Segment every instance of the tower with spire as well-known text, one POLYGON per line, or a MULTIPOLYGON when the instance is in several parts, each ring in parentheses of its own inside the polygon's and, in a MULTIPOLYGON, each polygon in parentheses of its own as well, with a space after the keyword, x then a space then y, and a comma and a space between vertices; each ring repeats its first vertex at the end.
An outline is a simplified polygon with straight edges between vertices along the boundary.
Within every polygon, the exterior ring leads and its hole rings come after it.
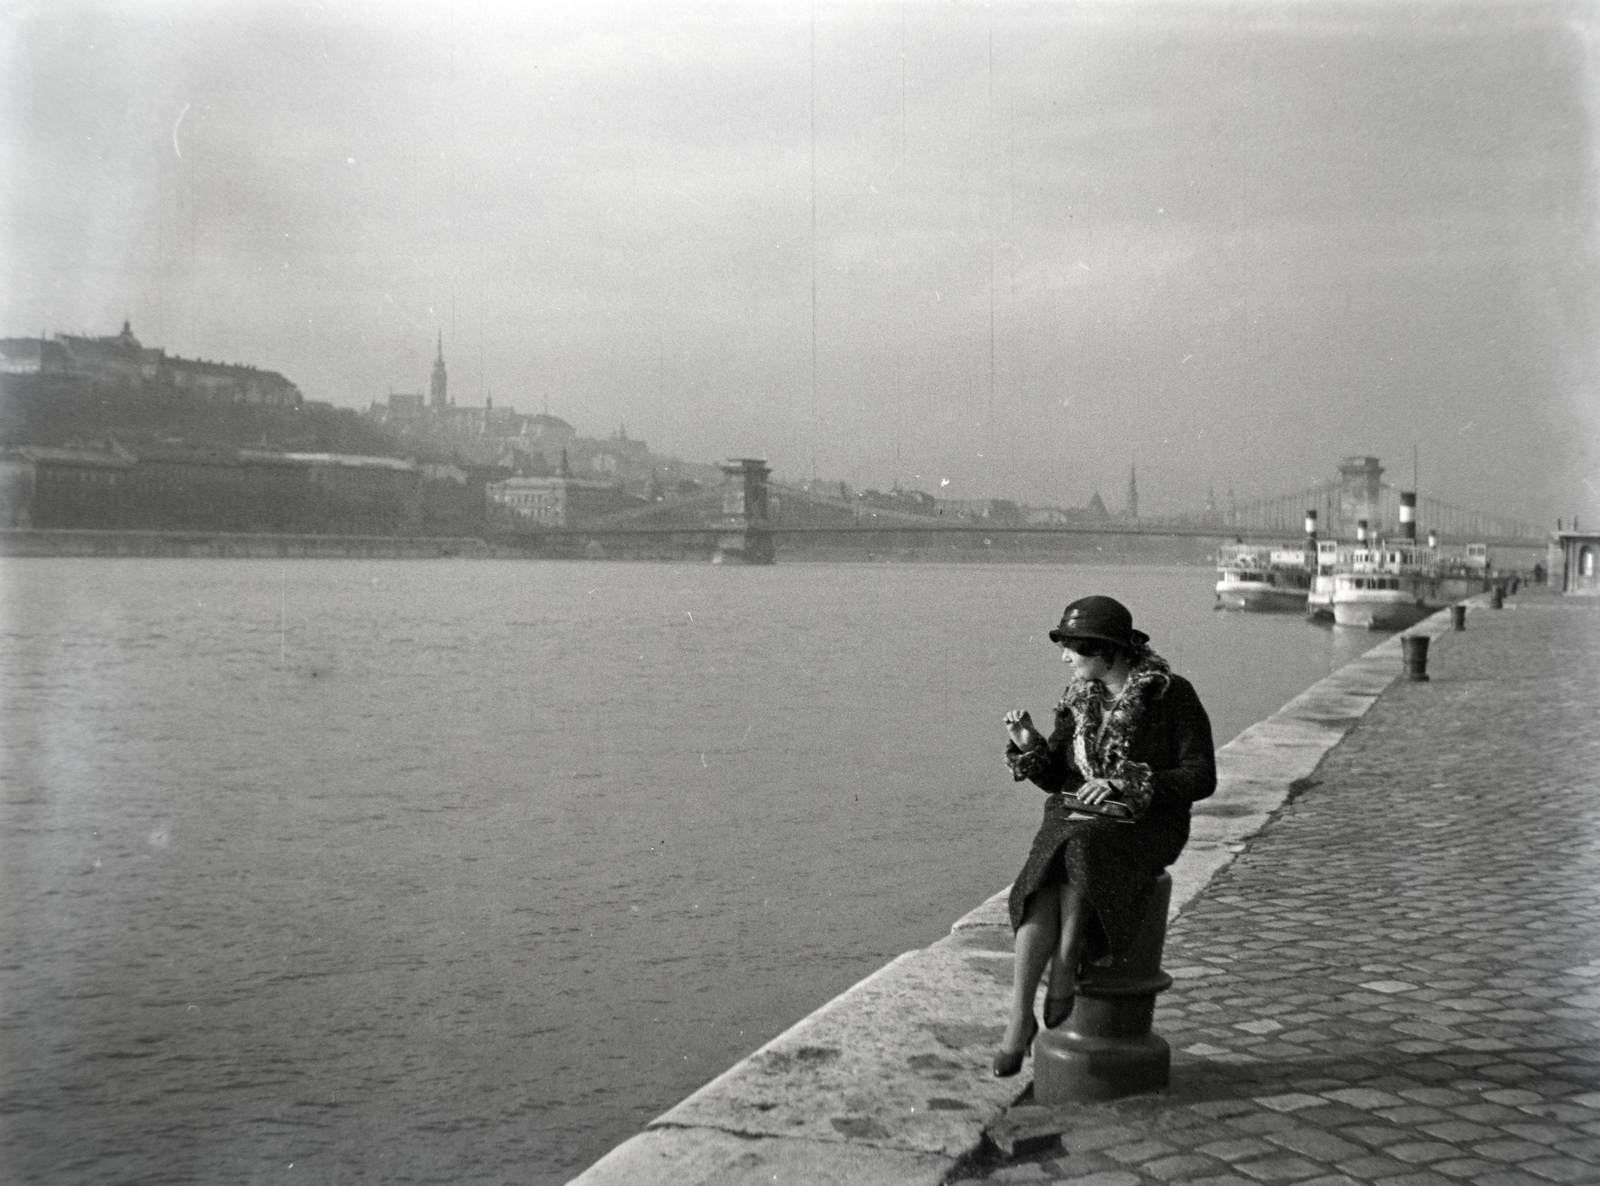
POLYGON ((448 395, 448 389, 446 368, 442 353, 442 331, 439 331, 436 358, 433 364, 430 381, 430 406, 435 409, 444 409, 452 405, 448 395))
POLYGON ((1127 517, 1132 520, 1137 520, 1139 516, 1138 507, 1138 494, 1136 478, 1136 466, 1130 464, 1130 476, 1127 497, 1127 517))

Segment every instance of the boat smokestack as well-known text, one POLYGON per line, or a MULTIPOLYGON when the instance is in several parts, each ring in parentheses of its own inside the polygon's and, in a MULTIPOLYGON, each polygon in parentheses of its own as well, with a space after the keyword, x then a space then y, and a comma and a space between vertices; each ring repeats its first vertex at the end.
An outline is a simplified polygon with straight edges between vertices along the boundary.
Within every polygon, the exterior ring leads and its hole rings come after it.
POLYGON ((1437 548, 1438 544, 1438 536, 1437 531, 1431 529, 1428 535, 1428 548, 1437 548))
POLYGON ((1401 492, 1399 496, 1399 519, 1403 538, 1412 541, 1416 540, 1416 492, 1401 492))
POLYGON ((1368 519, 1360 519, 1357 521, 1356 536, 1357 542, 1364 544, 1368 541, 1368 519))
POLYGON ((1307 509, 1305 517, 1305 534, 1314 541, 1317 537, 1318 519, 1318 512, 1314 509, 1307 509))

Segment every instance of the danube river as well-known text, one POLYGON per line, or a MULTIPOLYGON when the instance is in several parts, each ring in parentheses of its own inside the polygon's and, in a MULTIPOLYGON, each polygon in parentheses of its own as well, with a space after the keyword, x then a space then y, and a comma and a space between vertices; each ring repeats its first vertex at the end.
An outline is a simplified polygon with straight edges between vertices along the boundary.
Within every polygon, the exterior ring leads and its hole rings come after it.
POLYGON ((1142 567, 793 564, 764 569, 595 562, 12 559, 4 562, 4 731, 0 826, 0 1164, 8 1181, 56 1183, 560 1183, 733 1062, 904 950, 928 943, 1014 875, 1040 813, 1040 793, 1003 770, 1001 714, 1016 705, 1047 721, 1065 672, 1046 635, 1067 600, 1095 591, 1119 597, 1210 707, 1219 745, 1376 641, 1284 617, 1214 613, 1209 570, 1142 567))

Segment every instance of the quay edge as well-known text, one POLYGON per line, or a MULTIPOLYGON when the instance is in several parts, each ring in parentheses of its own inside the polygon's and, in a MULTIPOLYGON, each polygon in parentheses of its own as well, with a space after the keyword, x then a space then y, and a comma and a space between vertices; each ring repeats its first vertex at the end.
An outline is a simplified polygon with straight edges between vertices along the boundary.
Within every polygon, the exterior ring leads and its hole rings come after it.
POLYGON ((397 559, 484 557, 494 553, 487 541, 473 537, 378 536, 59 528, 0 528, 0 557, 130 557, 153 558, 240 558, 397 559))
MULTIPOLYGON (((698 1186, 754 1181, 827 1186, 836 1183, 934 1184, 942 1182, 982 1153, 986 1130, 1019 1098, 1028 1078, 997 1080, 989 1072, 989 1055, 1001 1036, 1011 969, 1011 938, 1004 889, 955 922, 949 935, 927 947, 904 953, 712 1080, 571 1180, 570 1186, 698 1186)), ((1402 671, 1400 636, 1387 638, 1218 749, 1219 790, 1195 808, 1190 843, 1170 872, 1174 883, 1169 917, 1177 915, 1309 779, 1327 752, 1341 741, 1402 671)), ((1446 609, 1419 623, 1410 633, 1436 637, 1453 629, 1446 609)), ((1480 595, 1467 604, 1486 608, 1489 599, 1480 595)))

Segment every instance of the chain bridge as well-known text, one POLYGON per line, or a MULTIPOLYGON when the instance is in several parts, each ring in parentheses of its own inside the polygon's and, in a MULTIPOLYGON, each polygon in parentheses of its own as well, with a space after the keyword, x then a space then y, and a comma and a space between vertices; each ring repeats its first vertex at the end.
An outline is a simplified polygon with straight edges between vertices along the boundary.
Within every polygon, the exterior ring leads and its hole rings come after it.
MULTIPOLYGON (((712 548, 717 556, 733 562, 770 563, 776 547, 787 538, 789 547, 831 546, 869 551, 945 546, 961 551, 992 546, 1050 549, 1062 545, 1117 551, 1149 550, 1139 539, 1204 542, 1226 540, 1297 543, 1304 538, 1308 512, 1315 512, 1319 537, 1354 540, 1362 522, 1374 536, 1399 535, 1401 488, 1382 479, 1383 469, 1376 457, 1349 457, 1340 465, 1338 477, 1292 493, 1262 498, 1193 516, 1155 517, 1116 516, 1097 509, 1026 508, 1005 500, 938 500, 925 495, 854 495, 832 482, 804 487, 770 482, 770 472, 760 459, 735 459, 724 464, 724 486, 523 537, 522 544, 537 551, 563 550, 579 542, 593 549, 712 548)), ((1423 494, 1417 498, 1417 531, 1448 547, 1478 542, 1493 547, 1538 548, 1547 536, 1537 525, 1463 507, 1423 494)))

